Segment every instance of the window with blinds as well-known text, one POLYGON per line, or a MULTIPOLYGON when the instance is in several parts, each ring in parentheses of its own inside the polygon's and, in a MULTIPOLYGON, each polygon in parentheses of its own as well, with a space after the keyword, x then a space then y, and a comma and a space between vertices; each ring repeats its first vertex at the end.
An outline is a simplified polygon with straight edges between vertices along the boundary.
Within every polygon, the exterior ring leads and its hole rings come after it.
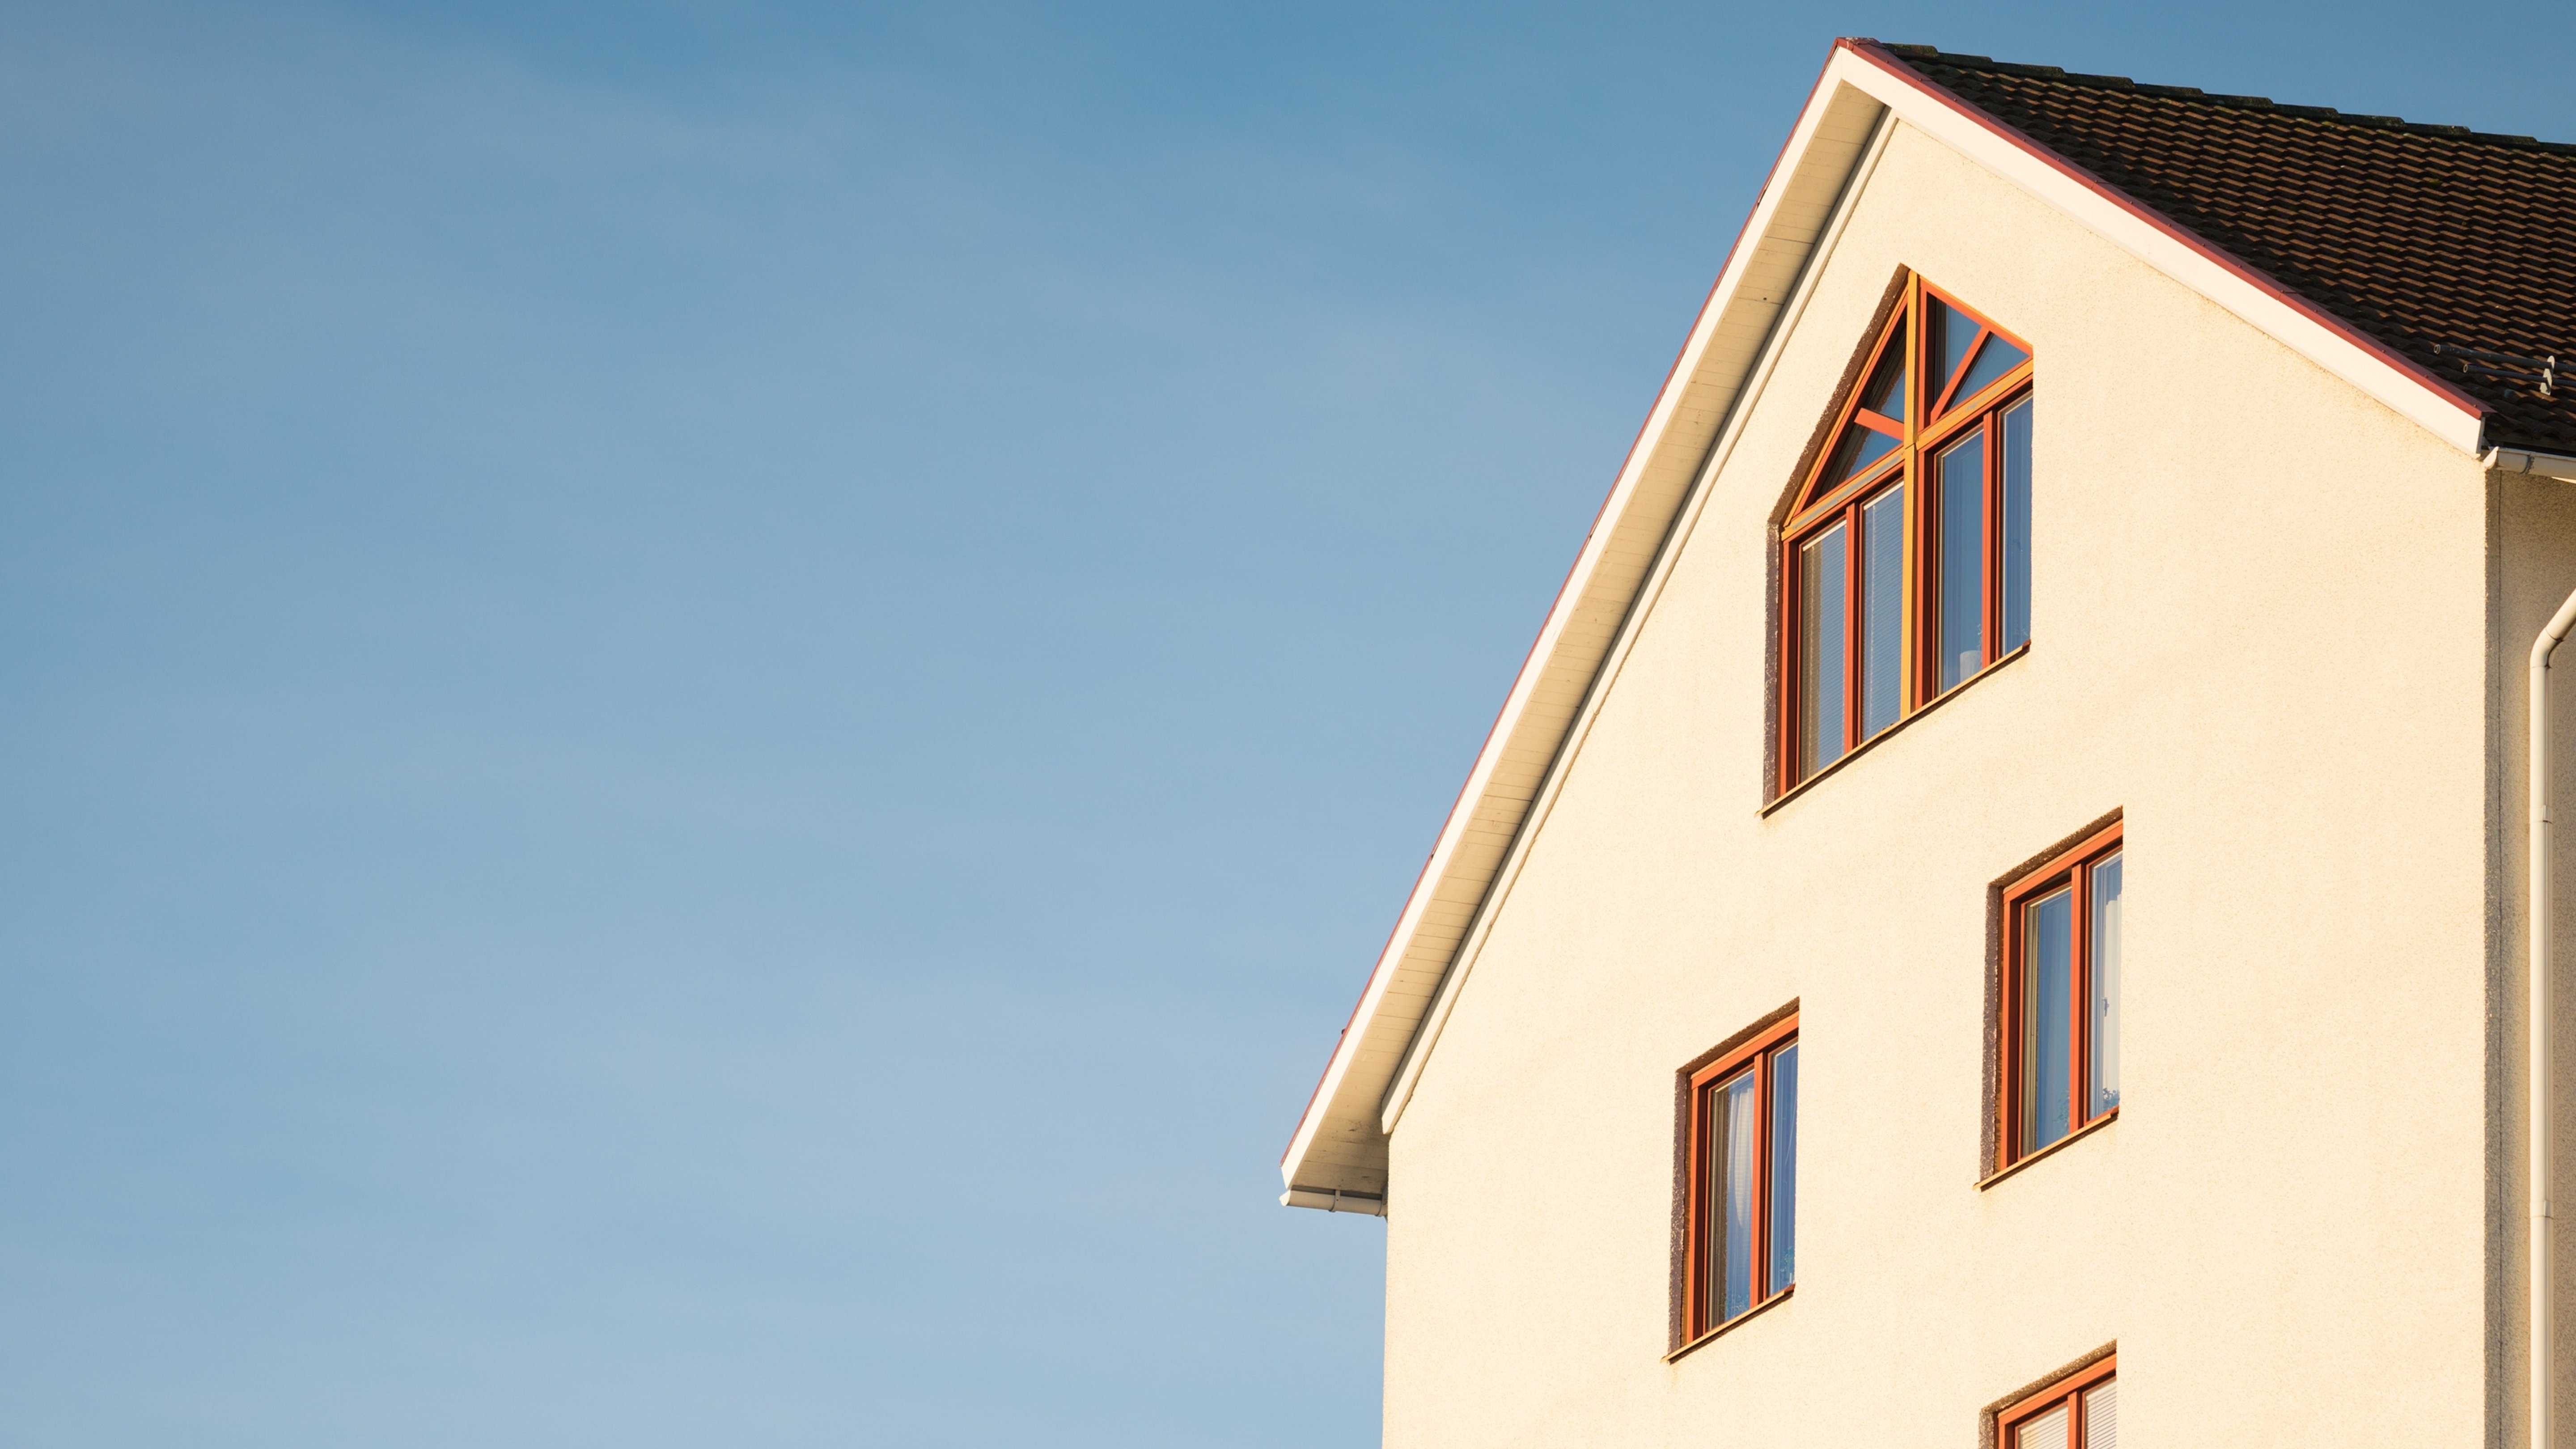
POLYGON ((2005 1449, 2117 1449, 2117 1391, 2114 1356, 2107 1356, 2067 1375, 1998 1412, 1998 1442, 2005 1449))

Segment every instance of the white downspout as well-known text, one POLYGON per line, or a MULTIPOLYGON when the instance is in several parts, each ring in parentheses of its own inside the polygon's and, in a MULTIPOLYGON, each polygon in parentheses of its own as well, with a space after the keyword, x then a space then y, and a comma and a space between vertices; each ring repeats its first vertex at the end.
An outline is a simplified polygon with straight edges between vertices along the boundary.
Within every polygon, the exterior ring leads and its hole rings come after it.
MULTIPOLYGON (((2572 593, 2535 640, 2530 654, 2528 688, 2529 872, 2528 1135, 2530 1302, 2529 1311, 2530 1449, 2551 1449, 2555 1439, 2552 1403, 2554 1276, 2550 1191, 2553 1180, 2553 949, 2554 907, 2552 881, 2549 668, 2553 652, 2576 628, 2576 593, 2572 593)), ((2576 483, 2576 458, 2496 449, 2482 459, 2490 468, 2576 483)))
POLYGON ((2531 1449, 2551 1449, 2553 1438, 2552 1398, 2554 1269, 2550 1197, 2552 1179, 2553 943, 2549 670, 2552 653, 2576 627, 2576 593, 2571 593, 2532 645, 2529 668, 2529 959, 2528 1134, 2530 1302, 2529 1311, 2531 1449))

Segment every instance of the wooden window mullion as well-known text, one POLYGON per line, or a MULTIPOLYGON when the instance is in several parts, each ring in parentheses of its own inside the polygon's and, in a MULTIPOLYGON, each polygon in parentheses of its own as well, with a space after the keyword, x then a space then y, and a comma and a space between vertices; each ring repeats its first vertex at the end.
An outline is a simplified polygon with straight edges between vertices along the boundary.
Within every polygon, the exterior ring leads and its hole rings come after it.
POLYGON ((1917 708, 1927 705, 1938 695, 1940 675, 1938 649, 1940 624, 1938 584, 1939 572, 1938 537, 1940 529, 1936 472, 1928 447, 1908 455, 1918 496, 1912 512, 1917 521, 1916 534, 1909 551, 1915 563, 1915 635, 1907 652, 1915 667, 1917 708))
POLYGON ((1932 505, 1933 487, 1923 445, 1933 396, 1931 343, 1926 333, 1922 278, 1914 276, 1907 283, 1909 390, 1905 464, 1911 489, 1908 511, 1911 533, 1905 550, 1914 575, 1907 602, 1913 613, 1905 650, 1911 687, 1906 698, 1910 710, 1928 705, 1937 688, 1938 674, 1933 635, 1938 631, 1935 608, 1933 540, 1938 524, 1932 505))
POLYGON ((1919 461, 1912 447, 1913 426, 1909 409, 1908 438, 1897 486, 1905 490, 1899 521, 1901 533, 1897 595, 1900 614, 1898 641, 1897 717, 1900 722, 1918 708, 1915 697, 1919 672, 1915 666, 1915 652, 1910 642, 1920 630, 1922 617, 1914 593, 1918 577, 1913 542, 1922 520, 1922 506, 1919 461))
POLYGON ((1724 1256, 1716 1228, 1723 1211, 1723 1166, 1717 1138, 1722 1114, 1722 1090, 1715 1079, 1700 1088, 1703 1114, 1704 1166, 1699 1188, 1705 1204, 1698 1234, 1704 1255, 1700 1276, 1700 1286, 1703 1297, 1701 1329, 1715 1326, 1723 1311, 1723 1290, 1724 1256))
POLYGON ((1922 637, 1931 618, 1920 594, 1929 575, 1922 562, 1921 546, 1928 527, 1920 443, 1926 416, 1925 382, 1927 345, 1924 334, 1920 276, 1908 276, 1902 305, 1906 316, 1907 388, 1903 468, 1907 489, 1905 558, 1910 577, 1905 584, 1905 608, 1910 612, 1900 649, 1905 662, 1900 687, 1900 713, 1909 713, 1923 704, 1922 637))

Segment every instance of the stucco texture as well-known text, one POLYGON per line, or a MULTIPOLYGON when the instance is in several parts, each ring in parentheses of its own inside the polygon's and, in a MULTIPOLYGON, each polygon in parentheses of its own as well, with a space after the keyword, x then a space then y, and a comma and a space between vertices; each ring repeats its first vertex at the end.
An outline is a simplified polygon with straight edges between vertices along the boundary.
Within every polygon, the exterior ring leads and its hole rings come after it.
POLYGON ((2135 1444, 2487 1444, 2500 1429, 2501 1238, 2519 1253, 2519 1189, 2500 1188, 2513 940, 2499 883, 2518 870, 2519 788, 2499 758, 2520 740, 2520 651, 2569 578, 2576 515, 2558 494, 2527 500, 2559 533, 2527 558, 2502 545, 2512 486, 2268 337, 1919 133, 1899 127, 1870 174, 1738 442, 1685 518, 1674 563, 1575 752, 1391 1141, 1385 1439, 1388 1445, 1976 1444, 1985 1404, 2113 1341, 2135 1444), (1909 266, 2031 341, 2036 358, 2033 647, 1768 816, 1763 815, 1770 519, 1823 410, 1897 268, 1909 266), (1983 1191, 1989 886, 2039 851, 2116 808, 2127 821, 2123 1110, 2110 1127, 1983 1191), (1792 1000, 1802 1013, 1798 1288, 1790 1302, 1669 1363, 1676 1069, 1792 1000))

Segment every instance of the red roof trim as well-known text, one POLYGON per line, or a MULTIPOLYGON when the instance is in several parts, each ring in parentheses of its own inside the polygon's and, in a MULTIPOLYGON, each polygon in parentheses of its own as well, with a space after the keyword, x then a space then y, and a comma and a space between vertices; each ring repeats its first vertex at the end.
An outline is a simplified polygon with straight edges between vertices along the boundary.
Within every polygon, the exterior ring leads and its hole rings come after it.
POLYGON ((2145 206, 2067 158, 1921 74, 1874 39, 1843 38, 1836 41, 1836 49, 1846 49, 1923 94, 1971 120, 2336 335, 2382 360, 2462 411, 2483 419, 2494 410, 2428 372, 2419 364, 2356 329, 2226 251, 2219 249, 2151 207, 2145 206))

